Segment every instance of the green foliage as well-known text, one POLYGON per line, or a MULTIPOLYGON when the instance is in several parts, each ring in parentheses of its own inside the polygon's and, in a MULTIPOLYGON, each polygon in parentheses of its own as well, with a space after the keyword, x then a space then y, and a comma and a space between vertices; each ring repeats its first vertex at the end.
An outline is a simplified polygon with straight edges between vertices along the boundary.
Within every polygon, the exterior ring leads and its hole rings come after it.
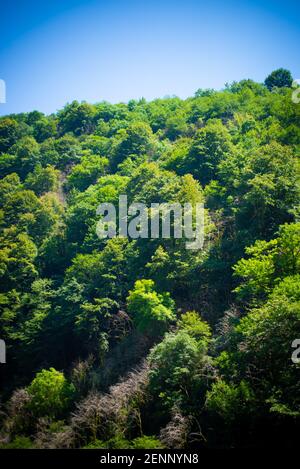
POLYGON ((81 191, 85 190, 90 185, 96 183, 98 178, 103 175, 104 171, 108 164, 107 158, 102 158, 97 155, 84 155, 81 160, 80 164, 73 167, 71 172, 68 177, 67 182, 69 188, 73 188, 77 189, 81 191))
POLYGON ((34 264, 34 260, 37 254, 37 250, 35 245, 26 233, 18 233, 17 228, 13 226, 9 229, 4 230, 1 240, 0 261, 0 269, 1 287, 2 291, 7 291, 17 287, 27 289, 31 282, 35 280, 38 274, 37 270, 34 264))
MULTIPOLYGON (((100 440, 96 439, 97 440, 93 441, 87 445, 82 447, 82 449, 107 449, 107 443, 100 440)), ((124 448, 127 449, 127 446, 124 448)))
POLYGON ((30 136, 25 136, 19 140, 11 147, 11 151, 15 158, 15 163, 16 172, 23 178, 29 173, 27 172, 34 170, 35 166, 40 161, 39 146, 35 139, 30 136))
POLYGON ((48 370, 43 370, 37 373, 36 376, 28 387, 28 392, 31 398, 29 406, 35 416, 47 416, 53 418, 62 414, 68 407, 74 391, 74 387, 68 383, 63 373, 56 371, 53 367, 48 370))
POLYGON ((136 438, 131 442, 131 447, 134 449, 164 449, 164 445, 157 438, 150 436, 148 436, 144 435, 144 436, 136 438))
POLYGON ((80 336, 81 340, 85 341, 88 352, 93 353, 101 359, 108 349, 109 321, 116 310, 119 304, 108 298, 102 298, 100 299, 96 298, 94 304, 88 303, 81 304, 81 310, 77 317, 76 316, 75 327, 77 332, 80 336))
POLYGON ((240 417, 251 412, 254 401, 254 396, 252 391, 247 382, 241 381, 237 386, 225 384, 227 383, 221 380, 218 380, 213 384, 211 389, 207 394, 207 398, 206 405, 207 409, 218 414, 225 420, 227 424, 240 417))
POLYGON ((0 449, 34 449, 34 445, 30 438, 25 436, 16 436, 12 442, 8 443, 4 443, 0 444, 0 449))
POLYGON ((67 104, 64 109, 60 112, 58 116, 59 120, 59 127, 62 132, 74 132, 74 134, 79 135, 83 133, 91 133, 94 127, 93 123, 94 121, 94 116, 96 111, 94 106, 84 102, 80 103, 74 100, 71 104, 67 104))
POLYGON ((255 245, 246 249, 246 253, 251 256, 249 259, 241 259, 234 267, 235 275, 242 277, 244 282, 235 289, 240 299, 255 302, 265 298, 272 290, 278 281, 287 275, 294 275, 300 273, 300 258, 299 254, 300 244, 300 228, 299 224, 286 225, 280 227, 277 238, 268 242, 264 241, 257 241, 255 245))
POLYGON ((29 189, 34 191, 37 195, 41 195, 47 192, 54 191, 58 190, 59 175, 59 171, 52 166, 48 165, 44 168, 39 164, 35 166, 35 167, 33 172, 28 174, 25 183, 25 187, 29 189))
POLYGON ((211 333, 209 325, 205 322, 204 322, 196 311, 190 311, 192 312, 187 312, 183 314, 178 322, 179 329, 180 329, 188 333, 188 334, 199 342, 203 343, 204 347, 207 347, 210 341, 211 337, 211 333))
POLYGON ((285 87, 291 87, 293 79, 291 74, 290 71, 289 71, 285 69, 281 68, 272 72, 265 80, 265 84, 269 90, 271 90, 276 87, 280 88, 285 87))
POLYGON ((134 245, 124 238, 114 238, 109 240, 102 251, 98 252, 95 251, 91 254, 78 254, 72 261, 72 266, 66 271, 66 281, 74 277, 83 286, 87 298, 91 299, 95 297, 108 297, 117 299, 123 298, 128 290, 129 282, 129 276, 132 264, 134 262, 136 254, 134 245))
POLYGON ((291 362, 292 342, 300 335, 299 290, 300 281, 299 182, 300 107, 291 100, 292 77, 287 70, 280 69, 271 73, 264 84, 248 79, 226 84, 224 91, 198 90, 192 98, 169 97, 148 102, 144 99, 115 104, 101 102, 94 105, 74 101, 55 114, 47 116, 38 111, 0 117, 0 337, 5 340, 9 357, 0 397, 4 407, 1 417, 1 441, 9 441, 4 447, 80 447, 117 448, 162 448, 160 441, 148 435, 159 435, 166 447, 209 447, 256 446, 266 438, 283 446, 296 444, 300 414, 299 364, 291 362), (205 203, 205 235, 203 250, 186 250, 185 239, 99 239, 95 231, 99 218, 95 210, 103 201, 117 206, 120 194, 127 194, 128 203, 205 203), (40 369, 28 388, 24 387, 40 369), (66 369, 66 376, 55 369, 66 369))
POLYGON ((152 140, 152 132, 149 126, 142 122, 135 122, 129 126, 126 130, 120 130, 118 135, 116 147, 113 152, 112 165, 113 169, 116 169, 120 163, 126 159, 126 158, 131 157, 135 159, 143 155, 152 155, 154 148, 152 140))
POLYGON ((244 276, 245 282, 236 289, 241 298, 251 298, 251 309, 239 320, 235 321, 227 333, 227 351, 223 351, 218 358, 216 363, 224 379, 216 383, 208 395, 208 407, 221 415, 226 420, 237 425, 236 419, 241 417, 237 413, 240 405, 234 401, 241 398, 239 382, 247 381, 247 386, 251 388, 253 407, 246 395, 242 400, 243 405, 248 413, 247 420, 252 423, 262 414, 277 415, 284 419, 299 417, 299 381, 298 377, 299 365, 291 362, 292 344, 300 329, 299 253, 299 224, 280 226, 278 238, 267 242, 258 242, 247 250, 254 258, 239 261, 236 267, 236 272, 244 276), (267 269, 265 265, 271 265, 273 269, 267 269))
POLYGON ((125 439, 121 437, 115 437, 107 441, 95 440, 83 448, 86 449, 163 449, 164 447, 163 445, 157 438, 149 436, 145 436, 136 438, 130 441, 125 439))
POLYGON ((16 143, 18 136, 18 123, 13 119, 8 117, 6 118, 1 118, 0 121, 0 151, 4 153, 5 152, 15 143, 16 143))
POLYGON ((133 316, 133 320, 138 330, 151 335, 161 335, 166 330, 168 323, 174 319, 173 311, 174 307, 174 303, 168 293, 159 294, 154 289, 154 282, 151 280, 137 280, 132 291, 130 291, 127 300, 127 305, 129 313, 133 316))
POLYGON ((53 119, 42 116, 39 120, 35 121, 34 126, 33 134, 37 142, 42 142, 47 139, 57 135, 57 122, 53 119))
POLYGON ((210 122, 203 128, 198 131, 193 142, 186 160, 185 172, 189 172, 195 176, 203 184, 207 184, 210 180, 215 178, 216 170, 219 163, 232 151, 232 147, 229 134, 225 126, 220 122, 210 122))
POLYGON ((152 349, 149 356, 150 370, 149 379, 150 377, 149 389, 156 399, 160 399, 163 406, 167 409, 171 409, 176 405, 186 410, 192 405, 193 399, 197 394, 199 399, 203 398, 203 391, 202 387, 207 378, 204 378, 207 361, 205 355, 206 350, 200 340, 200 343, 185 330, 181 330, 176 333, 167 333, 163 341, 152 349))

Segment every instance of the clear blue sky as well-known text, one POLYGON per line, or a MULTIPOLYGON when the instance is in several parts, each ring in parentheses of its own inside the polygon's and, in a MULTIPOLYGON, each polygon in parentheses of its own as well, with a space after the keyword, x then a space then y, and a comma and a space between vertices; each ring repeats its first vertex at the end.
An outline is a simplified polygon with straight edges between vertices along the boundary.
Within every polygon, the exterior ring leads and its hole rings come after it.
POLYGON ((74 99, 94 102, 105 100, 116 102, 143 97, 150 99, 167 95, 190 96, 199 88, 222 88, 226 82, 248 78, 262 81, 274 69, 284 67, 290 69, 295 79, 300 77, 300 1, 245 1, 159 0, 50 0, 28 1, 11 0, 0 5, 0 77, 6 81, 7 91, 7 104, 0 104, 0 115, 37 109, 50 114, 74 99))

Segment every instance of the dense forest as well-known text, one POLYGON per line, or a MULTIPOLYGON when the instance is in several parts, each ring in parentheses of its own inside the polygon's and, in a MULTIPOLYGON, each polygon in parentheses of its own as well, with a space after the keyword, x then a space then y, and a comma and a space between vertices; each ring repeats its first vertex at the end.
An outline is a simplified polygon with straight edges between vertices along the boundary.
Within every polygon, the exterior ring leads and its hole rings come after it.
POLYGON ((222 91, 199 89, 193 97, 184 100, 173 96, 147 102, 144 98, 120 104, 72 102, 55 114, 47 115, 37 111, 0 117, 0 337, 6 344, 7 364, 1 364, 0 448, 214 448, 277 445, 296 446, 300 428, 300 364, 292 361, 293 341, 300 338, 300 262, 299 185, 300 105, 292 101, 292 77, 288 71, 280 69, 271 74, 262 85, 249 79, 226 85, 222 91), (100 240, 96 233, 98 203, 108 202, 117 205, 120 194, 126 194, 129 202, 203 202, 205 207, 205 238, 203 250, 187 250, 184 239, 133 239, 121 237, 100 240))

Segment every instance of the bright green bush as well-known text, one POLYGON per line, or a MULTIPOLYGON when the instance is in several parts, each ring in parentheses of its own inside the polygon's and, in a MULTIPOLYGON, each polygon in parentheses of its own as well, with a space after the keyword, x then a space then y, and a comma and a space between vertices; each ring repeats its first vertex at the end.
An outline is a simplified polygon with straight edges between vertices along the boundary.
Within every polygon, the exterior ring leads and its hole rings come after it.
POLYGON ((154 282, 151 280, 137 280, 133 290, 129 292, 127 300, 128 309, 138 330, 145 333, 153 335, 158 335, 164 332, 169 324, 174 318, 174 312, 173 314, 174 304, 168 293, 159 294, 154 289, 154 282))
POLYGON ((31 399, 29 406, 33 413, 37 416, 47 416, 53 418, 62 414, 68 407, 72 398, 72 395, 75 389, 73 385, 68 383, 63 373, 62 373, 52 368, 48 370, 43 370, 37 373, 35 377, 27 389, 31 399))
POLYGON ((164 445, 156 438, 152 436, 144 436, 136 438, 135 439, 131 441, 131 447, 134 449, 163 449, 164 445))

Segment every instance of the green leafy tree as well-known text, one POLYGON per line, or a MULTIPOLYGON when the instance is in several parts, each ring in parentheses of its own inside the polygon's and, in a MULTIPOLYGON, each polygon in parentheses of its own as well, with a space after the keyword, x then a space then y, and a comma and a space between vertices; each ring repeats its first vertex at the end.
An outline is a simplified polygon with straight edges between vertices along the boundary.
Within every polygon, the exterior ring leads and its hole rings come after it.
POLYGON ((213 383, 211 390, 207 394, 206 406, 208 410, 221 416, 228 426, 235 420, 236 424, 238 419, 248 415, 253 411, 253 406, 255 402, 255 396, 249 385, 246 381, 242 381, 237 385, 228 384, 221 380, 219 380, 213 383))
POLYGON ((57 135, 57 124, 56 120, 49 118, 43 117, 40 118, 40 119, 35 122, 33 128, 34 128, 33 133, 34 138, 35 137, 36 141, 40 143, 49 138, 54 137, 57 135))
POLYGON ((59 179, 59 171, 52 166, 48 164, 44 169, 39 163, 35 167, 33 172, 28 174, 25 183, 25 187, 29 189, 34 191, 37 195, 41 195, 47 192, 51 191, 55 191, 58 189, 59 179))
POLYGON ((17 141, 11 148, 11 152, 15 155, 17 166, 16 172, 23 178, 31 171, 33 170, 36 164, 40 161, 40 157, 39 146, 35 139, 30 136, 26 136, 17 141))
POLYGON ((299 317, 299 182, 300 108, 291 99, 291 74, 283 69, 272 72, 264 84, 248 79, 226 84, 224 91, 198 90, 192 98, 169 97, 148 102, 144 99, 115 104, 101 102, 94 105, 73 101, 57 113, 47 116, 38 111, 0 117, 0 337, 6 341, 8 359, 1 385, 1 441, 10 441, 3 447, 80 447, 84 445, 106 448, 160 448, 157 434, 168 448, 257 446, 268 442, 280 446, 296 446, 300 415, 299 363, 292 358, 294 340, 300 330, 299 317), (99 218, 95 210, 103 201, 117 206, 120 194, 127 194, 129 203, 205 203, 205 240, 203 248, 197 251, 186 249, 186 239, 167 239, 99 239, 95 231, 99 218), (78 393, 55 368, 70 370, 78 393), (41 370, 27 389, 13 389, 31 380, 36 370, 41 370), (140 371, 128 372, 138 365, 140 371))
POLYGON ((240 277, 244 280, 235 290, 241 300, 255 302, 265 299, 272 290, 278 281, 288 275, 294 275, 300 273, 300 264, 299 260, 300 246, 300 224, 287 224, 280 227, 277 238, 268 242, 266 241, 257 241, 255 245, 246 249, 246 253, 252 256, 248 259, 241 259, 234 267, 235 275, 240 277))
POLYGON ((27 389, 31 399, 29 405, 33 413, 37 416, 47 416, 51 418, 54 418, 64 413, 70 404, 74 390, 73 385, 68 383, 63 373, 62 373, 52 368, 48 370, 43 370, 37 373, 35 377, 27 389))
POLYGON ((118 135, 118 142, 113 152, 112 164, 112 168, 116 169, 120 163, 122 163, 125 159, 129 157, 136 158, 143 155, 147 155, 151 156, 154 151, 154 145, 152 133, 151 128, 146 123, 142 122, 134 122, 125 130, 121 130, 118 135))
POLYGON ((291 73, 288 70, 281 68, 272 72, 265 80, 265 84, 268 89, 271 90, 276 87, 278 88, 287 87, 291 87, 293 80, 291 73))
POLYGON ((67 179, 67 184, 69 188, 75 188, 81 191, 85 190, 89 185, 96 183, 98 178, 103 175, 108 165, 108 158, 99 157, 98 155, 86 155, 82 157, 82 158, 80 163, 72 168, 72 170, 67 179))
POLYGON ((0 152, 5 152, 10 149, 11 146, 15 144, 18 138, 19 134, 18 124, 17 121, 9 117, 5 117, 0 119, 0 152))
POLYGON ((101 361, 104 356, 105 352, 107 352, 109 344, 110 320, 113 314, 117 311, 118 303, 108 298, 96 298, 93 303, 85 303, 81 305, 80 312, 76 318, 75 325, 76 331, 81 339, 85 344, 87 352, 92 353, 101 361))
POLYGON ((186 332, 192 337, 197 340, 197 342, 202 343, 204 348, 208 347, 211 337, 211 333, 209 325, 205 321, 204 322, 196 311, 191 311, 185 313, 181 315, 179 322, 178 320, 178 325, 180 329, 186 332))
POLYGON ((168 293, 159 294, 154 289, 154 282, 151 280, 147 280, 137 280, 132 291, 130 291, 127 300, 127 306, 129 311, 138 330, 144 333, 152 335, 161 335, 166 330, 168 323, 174 319, 174 303, 168 293))
POLYGON ((62 111, 59 112, 58 117, 58 124, 63 133, 68 132, 74 132, 75 135, 79 135, 83 133, 91 133, 94 128, 94 117, 96 112, 95 107, 85 102, 79 103, 77 101, 73 101, 71 104, 67 104, 62 111))
POLYGON ((149 357, 150 369, 149 380, 149 391, 155 398, 160 400, 164 409, 170 410, 175 406, 181 408, 186 412, 192 409, 196 395, 203 403, 209 372, 207 367, 208 363, 205 353, 206 349, 199 345, 196 339, 183 329, 175 333, 167 333, 164 340, 153 348, 149 357))
POLYGON ((224 125, 220 122, 210 122, 204 127, 198 130, 194 140, 187 156, 184 168, 184 172, 189 172, 203 184, 207 184, 211 179, 215 179, 218 165, 229 154, 233 151, 230 135, 224 125))
POLYGON ((17 287, 20 288, 27 289, 32 281, 38 276, 38 273, 34 262, 37 255, 37 248, 30 238, 26 233, 18 233, 16 227, 12 227, 6 230, 5 230, 1 239, 0 263, 1 291, 7 291, 17 287))

